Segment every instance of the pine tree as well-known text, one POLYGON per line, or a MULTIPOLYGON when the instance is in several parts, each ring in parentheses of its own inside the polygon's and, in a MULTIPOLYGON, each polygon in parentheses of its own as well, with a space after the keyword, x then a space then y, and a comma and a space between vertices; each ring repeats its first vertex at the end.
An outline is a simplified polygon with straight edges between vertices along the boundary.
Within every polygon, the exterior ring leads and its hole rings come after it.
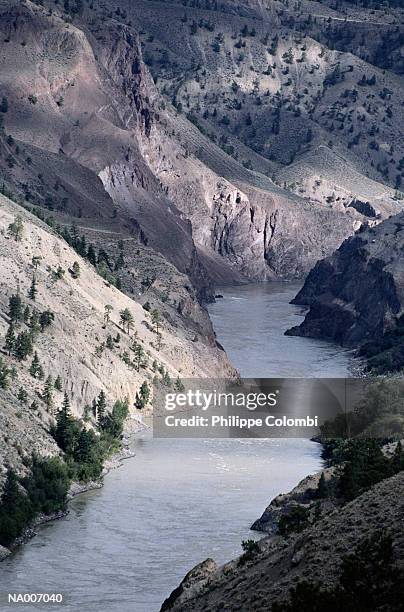
POLYGON ((30 319, 31 313, 30 307, 27 305, 24 310, 23 315, 23 319, 25 324, 28 324, 30 319))
POLYGON ((37 401, 35 399, 31 404, 30 406, 31 410, 36 411, 39 409, 39 405, 37 401))
POLYGON ((171 385, 171 379, 169 374, 168 371, 164 371, 162 378, 162 381, 164 385, 170 387, 171 385))
POLYGON ((72 264, 71 275, 74 279, 78 279, 80 276, 80 274, 81 272, 79 263, 76 261, 72 264))
POLYGON ((53 382, 51 376, 48 376, 45 382, 44 388, 42 394, 42 399, 46 405, 49 409, 52 408, 53 404, 53 382))
POLYGON ((113 312, 113 307, 110 305, 108 304, 104 306, 104 324, 106 324, 107 325, 110 321, 110 317, 112 310, 113 312))
POLYGON ((104 418, 106 409, 106 396, 103 390, 101 390, 97 400, 97 421, 99 422, 104 418))
POLYGON ((60 375, 57 375, 57 376, 54 383, 54 387, 56 390, 61 392, 63 388, 62 385, 62 381, 60 375))
POLYGON ((9 298, 9 310, 8 315, 12 323, 18 323, 23 320, 23 316, 22 301, 20 295, 17 293, 9 298))
POLYGON ((139 391, 140 392, 136 394, 135 403, 136 408, 140 410, 144 408, 147 404, 149 400, 150 396, 150 389, 148 384, 145 380, 141 386, 139 391))
POLYGON ((38 312, 34 310, 31 315, 29 324, 30 330, 30 334, 33 340, 34 340, 41 330, 40 319, 38 312))
POLYGON ((111 335, 108 335, 107 338, 106 342, 106 346, 109 350, 113 350, 114 348, 114 344, 113 339, 111 335))
POLYGON ((35 301, 37 293, 38 293, 36 277, 33 275, 30 288, 28 293, 28 297, 32 300, 35 301))
POLYGON ((46 310, 41 313, 39 317, 39 321, 40 327, 41 332, 44 332, 46 328, 52 324, 54 320, 54 315, 52 311, 48 310, 46 310))
POLYGON ((134 323, 134 319, 132 314, 128 308, 126 308, 121 311, 120 312, 120 322, 124 330, 127 329, 127 333, 130 334, 130 330, 133 329, 134 323))
POLYGON ((25 360, 28 356, 32 354, 33 350, 33 344, 31 335, 27 332, 23 331, 24 332, 19 333, 17 337, 15 342, 14 353, 17 359, 21 361, 25 360))
POLYGON ((24 231, 24 227, 22 219, 20 216, 17 216, 14 221, 15 222, 10 223, 7 230, 8 235, 13 238, 16 242, 20 242, 22 239, 24 231))
POLYGON ((87 258, 92 265, 95 266, 96 266, 97 260, 95 250, 93 245, 91 243, 88 248, 87 254, 87 258))
POLYGON ((56 424, 55 439, 60 448, 65 451, 70 450, 71 445, 72 441, 72 419, 70 413, 70 401, 68 396, 65 391, 64 397, 61 408, 58 412, 56 416, 56 424))
POLYGON ((10 356, 14 349, 16 341, 16 338, 13 324, 11 323, 7 331, 5 339, 5 348, 8 353, 9 357, 10 356))
POLYGON ((177 378, 175 382, 174 387, 175 391, 179 391, 180 392, 184 391, 185 388, 179 376, 177 376, 177 378))
POLYGON ((97 409, 97 399, 93 399, 91 407, 92 413, 94 417, 97 421, 98 418, 97 409))
POLYGON ((5 389, 9 388, 8 387, 8 379, 10 374, 10 370, 1 357, 0 358, 0 388, 5 389))
POLYGON ((28 395, 26 390, 22 387, 20 387, 18 393, 17 397, 18 399, 21 403, 25 404, 27 403, 28 395))
POLYGON ((37 352, 35 350, 34 356, 29 369, 29 372, 32 377, 37 378, 41 368, 41 366, 37 352))
POLYGON ((65 419, 67 419, 71 416, 70 411, 70 402, 69 397, 66 391, 65 390, 61 409, 61 413, 65 419))
POLYGON ((156 333, 159 334, 160 316, 160 315, 157 309, 154 309, 151 313, 151 315, 152 323, 155 328, 156 333))
POLYGON ((134 351, 135 355, 135 359, 136 367, 137 371, 139 371, 145 355, 143 347, 139 344, 136 344, 134 351))
POLYGON ((115 263, 115 271, 117 271, 122 268, 124 267, 125 263, 123 252, 121 251, 115 263))

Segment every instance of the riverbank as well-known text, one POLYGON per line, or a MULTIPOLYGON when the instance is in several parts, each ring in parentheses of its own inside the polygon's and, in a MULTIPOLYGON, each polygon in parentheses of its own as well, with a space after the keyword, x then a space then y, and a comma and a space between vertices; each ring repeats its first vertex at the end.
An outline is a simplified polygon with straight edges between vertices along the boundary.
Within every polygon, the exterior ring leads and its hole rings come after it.
POLYGON ((69 514, 69 510, 68 505, 71 500, 84 493, 95 490, 100 489, 104 486, 104 478, 113 470, 122 466, 124 461, 128 459, 132 458, 136 455, 130 448, 131 441, 134 435, 149 427, 140 420, 135 420, 128 418, 125 423, 122 441, 122 448, 104 461, 102 473, 99 479, 84 482, 76 481, 71 482, 67 495, 66 508, 49 514, 39 514, 17 539, 8 547, 0 546, 0 562, 5 560, 15 551, 20 547, 28 542, 37 535, 36 529, 42 525, 64 518, 69 514))
MULTIPOLYGON (((241 541, 262 536, 250 530, 251 522, 268 505, 268 500, 294 488, 306 475, 318 472, 322 465, 319 445, 305 439, 283 440, 156 439, 146 432, 135 437, 136 460, 124 462, 122 469, 114 471, 99 491, 90 491, 71 500, 69 504, 70 514, 64 519, 41 531, 41 538, 35 539, 1 565, 0 577, 6 588, 16 589, 14 577, 18 575, 18 587, 30 592, 38 584, 58 593, 62 584, 70 599, 63 604, 63 612, 93 612, 95 606, 102 612, 120 612, 124 609, 134 609, 138 612, 158 612, 162 602, 191 567, 212 555, 220 565, 241 554, 241 541), (54 569, 50 574, 47 569, 50 563, 54 569)), ((350 371, 351 355, 335 346, 303 338, 288 338, 283 335, 284 330, 302 320, 301 308, 288 304, 300 286, 293 283, 272 283, 224 289, 222 298, 209 307, 219 341, 243 377, 255 372, 260 376, 344 376, 350 371)))

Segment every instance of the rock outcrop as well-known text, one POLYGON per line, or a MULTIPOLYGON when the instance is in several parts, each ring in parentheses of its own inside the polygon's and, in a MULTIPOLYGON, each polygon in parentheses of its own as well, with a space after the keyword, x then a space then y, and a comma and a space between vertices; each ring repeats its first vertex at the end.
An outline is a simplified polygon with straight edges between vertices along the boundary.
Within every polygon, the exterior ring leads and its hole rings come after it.
POLYGON ((313 337, 334 341, 346 346, 357 347, 367 342, 374 341, 396 332, 402 325, 402 317, 404 310, 404 214, 400 213, 377 226, 358 232, 352 237, 346 240, 333 255, 317 263, 308 276, 302 289, 292 303, 310 307, 302 324, 289 330, 287 334, 313 337))
POLYGON ((291 509, 299 505, 307 507, 316 499, 316 493, 321 475, 324 474, 325 481, 329 481, 335 472, 335 468, 327 468, 320 472, 306 477, 295 487, 289 493, 277 495, 270 503, 259 518, 252 524, 251 529, 258 531, 266 532, 271 535, 277 535, 279 522, 281 517, 288 514, 291 509))
POLYGON ((402 527, 402 514, 404 510, 404 471, 394 477, 384 480, 336 512, 329 513, 301 533, 288 539, 270 537, 260 541, 255 557, 247 563, 241 563, 237 560, 228 563, 200 579, 190 590, 179 593, 177 598, 172 600, 170 606, 166 604, 164 610, 183 612, 208 610, 212 612, 239 610, 254 612, 269 610, 274 602, 286 599, 291 588, 302 580, 314 583, 320 583, 329 587, 335 584, 340 575, 342 558, 353 551, 364 539, 372 536, 379 531, 381 526, 387 526, 392 539, 395 561, 401 567, 404 561, 404 535, 402 527))

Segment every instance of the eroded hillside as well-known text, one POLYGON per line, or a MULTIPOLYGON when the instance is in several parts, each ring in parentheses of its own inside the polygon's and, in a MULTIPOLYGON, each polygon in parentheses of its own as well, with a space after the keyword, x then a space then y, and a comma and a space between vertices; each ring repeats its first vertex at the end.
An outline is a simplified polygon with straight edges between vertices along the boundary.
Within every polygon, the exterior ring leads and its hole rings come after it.
MULTIPOLYGON (((90 427, 95 425, 94 402, 104 391, 109 411, 116 400, 128 398, 131 415, 150 413, 150 400, 140 412, 135 406, 135 397, 144 381, 152 390, 153 380, 173 385, 183 377, 224 375, 228 376, 233 373, 224 352, 216 347, 213 337, 186 325, 180 317, 170 316, 170 312, 178 312, 179 303, 186 309, 183 286, 186 281, 172 266, 169 295, 164 293, 164 287, 143 288, 143 307, 140 302, 127 296, 102 277, 91 262, 81 257, 58 233, 29 212, 5 197, 0 196, 0 333, 2 373, 9 372, 2 379, 0 394, 0 464, 21 467, 21 461, 35 451, 45 455, 59 452, 48 432, 67 392, 74 416, 84 418, 90 427), (130 312, 131 317, 122 318, 122 311, 130 312), (157 322, 152 312, 159 312, 157 322)), ((199 325, 210 329, 201 310, 199 325)), ((197 320, 195 300, 190 300, 194 309, 191 316, 197 320)))
POLYGON ((239 280, 242 276, 256 279, 303 276, 317 260, 331 252, 367 218, 377 220, 402 208, 394 188, 401 170, 402 144, 398 127, 401 116, 401 77, 371 66, 352 54, 337 52, 282 21, 280 3, 245 3, 191 7, 163 2, 109 3, 68 2, 63 5, 1 0, 2 49, 1 74, 3 138, 1 163, 6 186, 17 195, 96 230, 111 224, 120 231, 140 234, 143 241, 191 278, 200 299, 210 298, 209 280, 239 280))

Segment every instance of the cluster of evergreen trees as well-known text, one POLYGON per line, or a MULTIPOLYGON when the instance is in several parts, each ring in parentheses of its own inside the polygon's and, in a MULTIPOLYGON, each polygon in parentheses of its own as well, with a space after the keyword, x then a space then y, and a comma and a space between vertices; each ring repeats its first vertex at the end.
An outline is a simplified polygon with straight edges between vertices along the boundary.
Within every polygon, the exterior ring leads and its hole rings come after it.
POLYGON ((8 469, 0 504, 0 545, 9 546, 20 536, 33 519, 41 513, 48 514, 64 509, 69 486, 72 480, 86 481, 96 479, 102 475, 103 463, 106 457, 119 450, 125 420, 128 414, 128 401, 116 401, 111 413, 107 414, 105 395, 101 393, 97 401, 99 412, 99 430, 98 435, 92 429, 88 429, 78 420, 71 415, 69 396, 65 393, 62 406, 56 417, 56 423, 51 432, 55 440, 64 453, 64 461, 58 458, 44 459, 34 456, 27 464, 30 474, 26 477, 20 479, 12 469, 8 469))
POLYGON ((334 496, 346 502, 354 499, 365 491, 384 479, 392 476, 404 469, 404 454, 401 442, 399 441, 392 456, 388 458, 383 452, 381 446, 383 441, 374 439, 354 439, 343 441, 330 441, 325 444, 325 456, 333 456, 332 461, 344 465, 339 473, 328 485, 323 480, 319 486, 321 497, 334 496))
POLYGON ((101 477, 104 459, 119 448, 125 419, 128 413, 128 401, 117 401, 109 415, 106 411, 106 401, 105 394, 101 392, 93 407, 96 411, 99 430, 99 436, 92 430, 87 428, 71 415, 69 398, 65 392, 62 407, 56 417, 56 425, 52 428, 51 432, 58 445, 64 452, 70 478, 74 480, 87 481, 101 477))
POLYGON ((43 332, 54 322, 54 314, 49 310, 39 312, 34 309, 32 311, 28 305, 24 306, 20 294, 18 293, 10 297, 8 314, 10 322, 9 327, 6 334, 4 347, 9 355, 13 355, 20 361, 24 360, 33 353, 34 342, 39 332, 43 332), (18 332, 22 325, 26 325, 26 329, 22 329, 18 332))
POLYGON ((69 485, 69 479, 66 465, 59 458, 41 459, 33 455, 27 466, 30 470, 29 476, 19 479, 13 469, 8 469, 0 505, 0 545, 8 546, 21 535, 28 524, 40 513, 49 514, 56 511, 64 509, 69 485))
POLYGON ((125 263, 123 248, 123 241, 119 242, 119 254, 113 262, 104 249, 96 250, 95 246, 91 243, 88 244, 84 235, 79 235, 76 226, 72 225, 70 228, 66 227, 56 227, 59 233, 72 248, 80 255, 87 260, 96 268, 98 273, 106 280, 115 286, 119 289, 121 288, 121 281, 117 272, 124 267, 125 263))

